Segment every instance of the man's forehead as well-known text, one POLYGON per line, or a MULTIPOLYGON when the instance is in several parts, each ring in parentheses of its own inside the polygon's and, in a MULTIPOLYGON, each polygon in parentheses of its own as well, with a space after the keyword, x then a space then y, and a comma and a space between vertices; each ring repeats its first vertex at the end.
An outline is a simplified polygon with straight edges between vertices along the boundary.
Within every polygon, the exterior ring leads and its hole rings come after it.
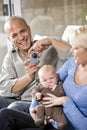
POLYGON ((8 34, 12 35, 20 32, 25 29, 25 30, 28 29, 28 26, 20 24, 15 25, 17 24, 13 24, 12 26, 8 27, 7 32, 8 30, 8 34))
POLYGON ((13 28, 18 28, 22 26, 23 26, 23 27, 28 25, 24 23, 24 21, 17 19, 13 19, 15 20, 7 21, 5 24, 5 29, 13 29, 11 28, 15 29, 13 28))

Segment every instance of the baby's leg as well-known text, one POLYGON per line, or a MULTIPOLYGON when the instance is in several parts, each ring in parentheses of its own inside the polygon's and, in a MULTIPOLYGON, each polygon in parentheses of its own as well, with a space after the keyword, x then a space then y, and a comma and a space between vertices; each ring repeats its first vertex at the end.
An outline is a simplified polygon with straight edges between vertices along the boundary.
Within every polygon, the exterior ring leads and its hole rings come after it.
MULTIPOLYGON (((63 111, 62 107, 55 107, 53 111, 53 114, 52 119, 57 122, 58 126, 58 130, 66 130, 67 124, 67 119, 64 114, 63 111)), ((54 122, 54 124, 55 124, 55 123, 54 122)))
POLYGON ((40 103, 36 100, 32 100, 31 104, 29 108, 29 110, 30 114, 34 121, 36 120, 36 106, 40 105, 38 104, 40 103))
POLYGON ((39 127, 44 128, 45 124, 44 122, 45 118, 44 107, 43 105, 38 105, 36 108, 36 115, 35 124, 39 127))

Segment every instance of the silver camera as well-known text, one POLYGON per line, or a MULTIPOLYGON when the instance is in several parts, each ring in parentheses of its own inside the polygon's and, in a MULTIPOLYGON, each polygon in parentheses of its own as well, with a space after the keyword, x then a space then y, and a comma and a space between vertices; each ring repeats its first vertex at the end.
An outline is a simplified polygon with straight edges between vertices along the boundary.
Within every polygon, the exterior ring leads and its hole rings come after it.
POLYGON ((39 63, 39 61, 38 52, 36 51, 31 51, 30 58, 30 63, 39 63))

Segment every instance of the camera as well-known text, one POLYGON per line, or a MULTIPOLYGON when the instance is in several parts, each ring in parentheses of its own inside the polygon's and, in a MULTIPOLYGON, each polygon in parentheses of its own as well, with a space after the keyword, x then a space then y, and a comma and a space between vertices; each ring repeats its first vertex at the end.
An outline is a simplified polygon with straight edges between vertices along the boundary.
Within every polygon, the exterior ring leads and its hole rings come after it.
POLYGON ((39 61, 38 52, 36 51, 31 51, 30 58, 30 63, 39 63, 39 61))

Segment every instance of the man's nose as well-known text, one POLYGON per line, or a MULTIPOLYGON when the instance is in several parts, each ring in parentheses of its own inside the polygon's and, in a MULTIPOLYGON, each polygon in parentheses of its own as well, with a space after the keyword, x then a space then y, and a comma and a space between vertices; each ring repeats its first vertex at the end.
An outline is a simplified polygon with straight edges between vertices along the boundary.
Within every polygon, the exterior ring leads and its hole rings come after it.
POLYGON ((23 39, 23 36, 20 32, 18 35, 18 38, 23 39))

